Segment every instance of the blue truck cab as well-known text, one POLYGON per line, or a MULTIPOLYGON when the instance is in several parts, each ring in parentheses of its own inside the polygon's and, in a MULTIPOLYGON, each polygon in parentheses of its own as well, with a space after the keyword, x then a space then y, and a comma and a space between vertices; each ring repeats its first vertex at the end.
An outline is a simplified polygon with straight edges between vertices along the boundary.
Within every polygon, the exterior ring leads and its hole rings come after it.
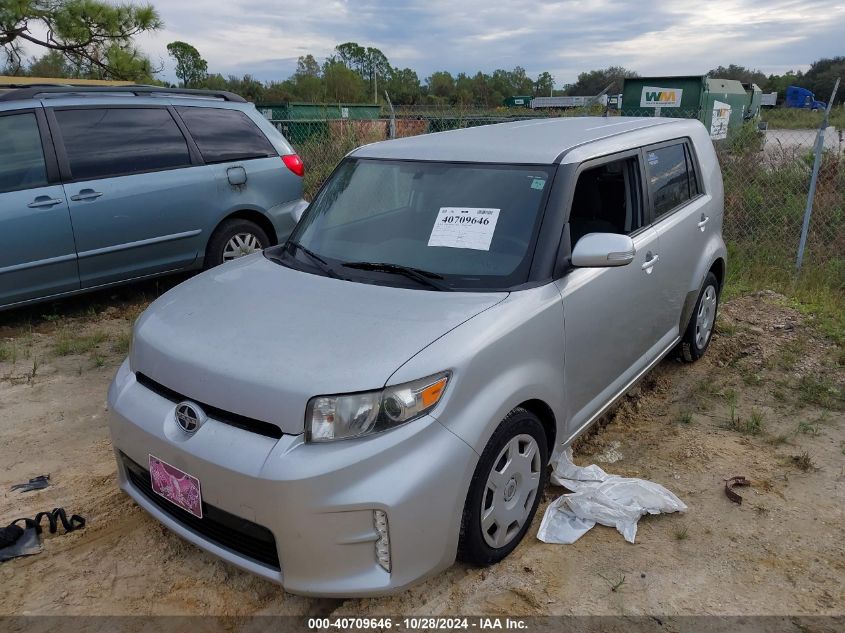
POLYGON ((804 88, 796 86, 789 86, 786 91, 785 107, 809 109, 814 111, 821 110, 826 108, 826 102, 816 101, 814 93, 804 88))

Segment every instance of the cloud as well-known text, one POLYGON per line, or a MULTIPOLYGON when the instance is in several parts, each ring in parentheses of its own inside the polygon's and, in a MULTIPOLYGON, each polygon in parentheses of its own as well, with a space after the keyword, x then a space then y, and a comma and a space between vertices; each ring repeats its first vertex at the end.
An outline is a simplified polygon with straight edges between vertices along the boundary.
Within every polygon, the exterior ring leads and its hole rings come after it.
POLYGON ((194 44, 208 61, 210 72, 241 74, 248 71, 262 80, 283 79, 292 74, 298 56, 312 52, 319 60, 331 54, 335 45, 348 40, 380 48, 396 66, 414 68, 422 78, 437 70, 471 73, 521 65, 532 75, 549 70, 560 84, 573 81, 580 71, 619 64, 646 74, 697 74, 722 64, 736 63, 761 69, 767 73, 807 67, 815 59, 841 53, 841 26, 845 21, 845 7, 840 0, 710 0, 706 3, 669 2, 651 3, 619 0, 541 2, 526 0, 492 3, 488 0, 431 0, 423 3, 392 0, 232 0, 225 3, 210 3, 204 0, 156 3, 166 27, 158 33, 141 38, 138 43, 155 61, 164 63, 166 76, 173 78, 172 61, 167 58, 165 44, 178 38, 194 44))

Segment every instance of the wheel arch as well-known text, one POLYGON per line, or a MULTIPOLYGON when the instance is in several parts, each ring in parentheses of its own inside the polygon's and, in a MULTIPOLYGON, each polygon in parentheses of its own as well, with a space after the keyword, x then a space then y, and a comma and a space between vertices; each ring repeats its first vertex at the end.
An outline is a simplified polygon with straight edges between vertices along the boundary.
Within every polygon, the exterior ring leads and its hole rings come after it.
POLYGON ((548 452, 550 457, 554 449, 557 433, 557 424, 553 409, 544 400, 534 398, 520 403, 516 408, 522 408, 528 411, 537 417, 542 423, 546 438, 548 452))
POLYGON ((267 235, 272 246, 278 244, 278 239, 276 229, 269 217, 257 209, 243 208, 231 212, 220 219, 209 235, 209 242, 212 236, 225 222, 235 219, 241 219, 253 222, 259 226, 267 235))
POLYGON ((719 292, 723 289, 725 281, 726 271, 726 263, 723 257, 718 257, 711 265, 708 272, 713 272, 716 277, 719 284, 719 292))

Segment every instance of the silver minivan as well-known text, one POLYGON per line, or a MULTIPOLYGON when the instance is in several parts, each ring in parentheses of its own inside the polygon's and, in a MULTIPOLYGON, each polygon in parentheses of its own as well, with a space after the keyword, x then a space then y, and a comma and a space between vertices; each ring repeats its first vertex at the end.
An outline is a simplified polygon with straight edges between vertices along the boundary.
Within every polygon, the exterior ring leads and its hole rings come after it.
POLYGON ((137 321, 130 358, 121 366, 109 391, 110 425, 122 489, 163 524, 204 549, 301 595, 366 596, 398 590, 449 567, 457 556, 476 565, 494 564, 514 549, 528 531, 542 494, 548 464, 647 371, 673 350, 686 362, 698 359, 708 347, 725 273, 722 179, 712 143, 702 123, 675 118, 557 118, 495 125, 371 144, 349 154, 322 188, 286 243, 205 272, 161 296, 137 321))

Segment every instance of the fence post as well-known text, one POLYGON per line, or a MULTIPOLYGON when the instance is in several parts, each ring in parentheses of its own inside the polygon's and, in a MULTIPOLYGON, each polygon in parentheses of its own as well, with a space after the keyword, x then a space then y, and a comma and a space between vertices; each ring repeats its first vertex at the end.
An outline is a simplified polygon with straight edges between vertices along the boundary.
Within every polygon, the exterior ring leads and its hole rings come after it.
POLYGON ((396 125, 395 112, 387 91, 385 89, 385 93, 386 100, 390 109, 390 117, 388 129, 388 139, 395 139, 396 135, 396 125))
POLYGON ((828 124, 829 114, 841 79, 837 78, 833 90, 831 97, 826 107, 823 119, 817 135, 813 168, 802 227, 795 268, 796 274, 800 273, 805 251, 812 211, 814 199, 823 152, 825 136, 825 132, 828 124))

